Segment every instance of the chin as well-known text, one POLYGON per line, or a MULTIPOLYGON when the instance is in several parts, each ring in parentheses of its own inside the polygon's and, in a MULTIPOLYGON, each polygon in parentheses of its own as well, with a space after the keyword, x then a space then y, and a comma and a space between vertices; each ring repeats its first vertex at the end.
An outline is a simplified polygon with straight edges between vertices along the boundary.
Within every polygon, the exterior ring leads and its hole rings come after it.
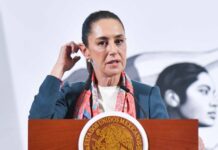
POLYGON ((199 122, 199 126, 202 127, 210 127, 214 125, 215 121, 216 120, 209 120, 205 122, 199 122))
POLYGON ((105 73, 106 75, 110 77, 113 76, 121 74, 121 72, 124 70, 118 69, 120 70, 114 69, 112 70, 110 70, 105 73))

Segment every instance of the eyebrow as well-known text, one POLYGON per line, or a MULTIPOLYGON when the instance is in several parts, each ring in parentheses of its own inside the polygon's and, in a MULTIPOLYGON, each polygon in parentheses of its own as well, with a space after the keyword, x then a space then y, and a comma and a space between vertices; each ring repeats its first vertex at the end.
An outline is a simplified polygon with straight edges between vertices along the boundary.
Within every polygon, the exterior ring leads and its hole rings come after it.
POLYGON ((197 88, 207 88, 209 91, 211 89, 210 86, 204 84, 202 85, 201 85, 197 88))
MULTIPOLYGON (((201 87, 205 88, 205 87, 209 90, 211 90, 211 87, 207 85, 200 85, 199 88, 203 88, 201 87)), ((212 92, 213 94, 217 94, 215 93, 217 92, 215 88, 212 92)))
MULTIPOLYGON (((97 40, 108 40, 109 38, 105 36, 100 36, 102 37, 98 37, 97 40)), ((119 38, 124 37, 124 38, 126 37, 122 34, 118 34, 120 35, 117 35, 113 38, 119 38)))

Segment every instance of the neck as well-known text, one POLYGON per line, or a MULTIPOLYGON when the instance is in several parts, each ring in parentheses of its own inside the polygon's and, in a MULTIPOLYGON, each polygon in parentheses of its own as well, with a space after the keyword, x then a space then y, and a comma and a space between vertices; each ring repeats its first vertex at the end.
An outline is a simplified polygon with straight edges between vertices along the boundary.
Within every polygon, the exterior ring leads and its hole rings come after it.
POLYGON ((121 74, 116 75, 108 77, 109 76, 100 76, 96 74, 97 82, 98 80, 98 85, 103 86, 117 86, 119 83, 121 74))

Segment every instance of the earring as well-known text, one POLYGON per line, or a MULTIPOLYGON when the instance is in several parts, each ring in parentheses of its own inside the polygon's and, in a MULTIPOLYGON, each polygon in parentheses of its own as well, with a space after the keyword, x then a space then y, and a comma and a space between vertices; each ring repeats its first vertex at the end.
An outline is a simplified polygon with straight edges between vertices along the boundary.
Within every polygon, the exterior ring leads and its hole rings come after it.
POLYGON ((90 57, 89 59, 88 57, 87 62, 93 65, 93 61, 90 57))

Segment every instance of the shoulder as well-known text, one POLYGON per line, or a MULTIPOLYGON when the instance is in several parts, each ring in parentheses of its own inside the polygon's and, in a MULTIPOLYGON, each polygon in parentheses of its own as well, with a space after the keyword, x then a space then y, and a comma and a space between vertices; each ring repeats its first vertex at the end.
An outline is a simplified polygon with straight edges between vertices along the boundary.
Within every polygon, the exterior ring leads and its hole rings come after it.
POLYGON ((65 82, 62 88, 60 89, 65 93, 73 93, 71 94, 82 93, 80 92, 84 89, 85 85, 85 82, 65 82))
POLYGON ((149 95, 154 88, 156 88, 156 86, 154 87, 151 86, 146 84, 142 83, 132 80, 132 84, 134 88, 134 91, 140 94, 141 93, 145 93, 143 94, 149 95))
POLYGON ((147 96, 150 98, 148 99, 153 98, 154 98, 154 100, 162 99, 160 92, 160 90, 158 86, 152 86, 145 84, 135 81, 132 81, 132 84, 134 88, 134 93, 137 95, 142 95, 147 96))
POLYGON ((158 87, 156 86, 152 86, 138 82, 134 81, 132 81, 132 82, 134 89, 134 94, 135 94, 137 99, 136 100, 136 105, 138 112, 137 111, 138 118, 143 118, 145 117, 144 114, 146 114, 146 117, 148 117, 153 119, 158 118, 156 119, 164 118, 168 118, 168 114, 162 98, 160 94, 160 91, 158 87), (141 109, 143 110, 141 114, 141 109), (146 113, 144 113, 145 111, 146 113))

